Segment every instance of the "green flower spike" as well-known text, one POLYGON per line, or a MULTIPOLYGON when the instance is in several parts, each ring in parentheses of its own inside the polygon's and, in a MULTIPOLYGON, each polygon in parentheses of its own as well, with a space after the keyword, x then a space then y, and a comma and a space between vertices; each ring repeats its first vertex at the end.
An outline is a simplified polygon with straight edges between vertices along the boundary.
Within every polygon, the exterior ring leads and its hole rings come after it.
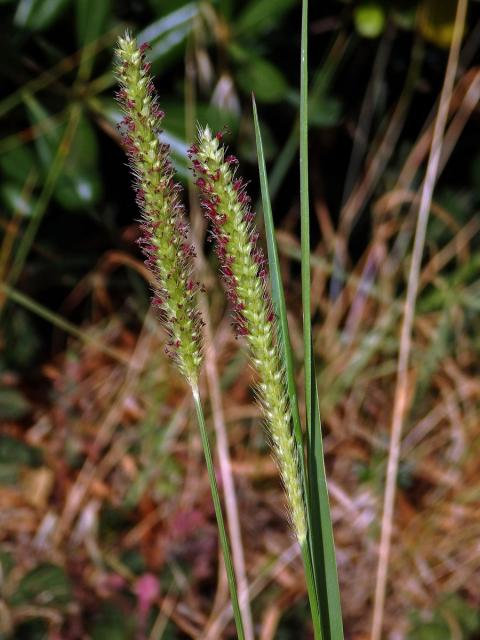
POLYGON ((135 181, 136 199, 142 214, 142 237, 139 242, 147 259, 146 263, 155 276, 153 304, 159 308, 170 337, 170 353, 191 386, 196 390, 201 359, 200 337, 201 321, 196 304, 197 283, 192 278, 192 259, 195 254, 193 247, 188 241, 188 228, 184 220, 184 209, 180 200, 180 188, 174 181, 174 170, 169 157, 169 147, 159 140, 163 112, 159 109, 152 79, 149 75, 150 65, 145 59, 146 44, 138 47, 136 41, 128 34, 118 39, 116 73, 120 86, 117 99, 124 113, 124 118, 120 126, 124 145, 135 181))
POLYGON ((285 371, 277 344, 277 326, 267 288, 267 272, 263 253, 255 246, 258 236, 253 227, 253 214, 249 205, 250 201, 241 178, 236 178, 235 171, 238 160, 233 156, 226 156, 225 149, 221 144, 222 134, 213 135, 208 127, 199 131, 197 143, 191 147, 190 152, 196 183, 203 195, 202 206, 212 226, 212 235, 214 239, 228 296, 235 310, 237 334, 245 336, 250 348, 251 357, 259 377, 257 391, 265 417, 267 429, 272 441, 288 500, 291 520, 300 545, 305 542, 307 532, 304 502, 297 449, 291 430, 291 418, 285 380, 285 371))

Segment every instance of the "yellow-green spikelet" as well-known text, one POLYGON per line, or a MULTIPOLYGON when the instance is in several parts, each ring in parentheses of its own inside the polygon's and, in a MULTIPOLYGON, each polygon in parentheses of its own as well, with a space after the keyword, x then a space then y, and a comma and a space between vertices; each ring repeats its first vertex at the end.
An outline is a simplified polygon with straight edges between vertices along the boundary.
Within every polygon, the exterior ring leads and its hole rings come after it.
POLYGON ((206 128, 199 131, 197 142, 191 147, 192 162, 197 184, 203 195, 202 205, 212 225, 212 231, 228 295, 236 312, 237 328, 238 333, 245 336, 250 348, 251 357, 259 378, 257 389, 287 496, 291 520, 299 542, 303 544, 306 537, 306 519, 297 448, 291 430, 291 418, 285 380, 284 368, 278 351, 276 323, 266 289, 266 274, 264 256, 256 246, 256 235, 252 226, 253 215, 249 207, 249 199, 240 180, 235 178, 236 158, 225 155, 225 148, 220 144, 221 134, 215 136, 206 128))
POLYGON ((192 259, 194 251, 188 240, 188 228, 184 221, 184 213, 179 194, 180 187, 173 180, 174 172, 169 156, 169 148, 159 140, 161 123, 164 114, 159 110, 153 83, 149 73, 150 65, 145 59, 146 44, 138 47, 136 41, 128 33, 118 40, 116 64, 116 73, 120 87, 116 97, 125 115, 120 128, 134 178, 138 204, 142 214, 142 237, 139 242, 147 258, 146 263, 155 275, 153 303, 159 308, 170 337, 170 352, 182 372, 192 386, 196 388, 201 360, 200 335, 200 319, 196 304, 197 283, 192 279, 192 259))

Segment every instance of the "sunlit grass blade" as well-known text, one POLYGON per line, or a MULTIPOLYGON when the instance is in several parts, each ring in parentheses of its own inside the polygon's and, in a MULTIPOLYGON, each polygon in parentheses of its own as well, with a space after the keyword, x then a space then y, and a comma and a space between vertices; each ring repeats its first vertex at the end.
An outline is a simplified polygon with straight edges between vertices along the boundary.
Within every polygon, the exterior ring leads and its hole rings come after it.
POLYGON ((310 540, 313 568, 321 613, 323 635, 330 640, 340 640, 343 635, 337 573, 323 455, 321 427, 312 342, 310 288, 311 284, 310 261, 310 217, 309 194, 308 141, 308 0, 303 0, 302 7, 300 82, 300 202, 301 226, 301 271, 305 380, 305 400, 307 423, 307 468, 308 488, 307 492, 310 530, 310 540))
POLYGON ((311 346, 311 356, 313 379, 313 394, 311 439, 309 449, 308 469, 309 473, 309 505, 308 509, 310 514, 312 554, 317 587, 320 598, 320 606, 325 637, 331 640, 343 640, 343 628, 335 549, 330 511, 328 488, 325 469, 319 403, 313 348, 311 346))
MULTIPOLYGON (((299 450, 299 459, 305 497, 307 500, 306 473, 304 458, 304 443, 298 407, 298 400, 295 382, 293 362, 286 307, 275 236, 275 232, 263 149, 263 145, 256 104, 253 97, 253 109, 259 172, 264 222, 266 234, 268 259, 273 301, 275 312, 278 317, 279 340, 286 372, 288 393, 293 424, 293 429, 296 445, 299 450)), ((304 563, 307 588, 316 638, 322 638, 320 613, 318 607, 318 596, 315 584, 313 564, 308 536, 301 549, 304 563)), ((310 526, 309 510, 307 506, 307 519, 310 526)))
POLYGON ((237 592, 233 563, 224 520, 215 472, 208 435, 198 389, 192 387, 192 393, 194 401, 197 417, 207 470, 217 523, 222 551, 229 585, 236 628, 239 640, 244 640, 245 636, 237 592))
POLYGON ((288 392, 296 442, 301 452, 300 463, 304 467, 303 453, 304 449, 304 443, 298 407, 298 401, 294 375, 294 371, 285 300, 281 276, 269 190, 261 133, 255 99, 253 98, 253 109, 260 183, 264 221, 266 234, 267 250, 273 302, 278 319, 279 331, 279 338, 281 343, 287 376, 288 392))

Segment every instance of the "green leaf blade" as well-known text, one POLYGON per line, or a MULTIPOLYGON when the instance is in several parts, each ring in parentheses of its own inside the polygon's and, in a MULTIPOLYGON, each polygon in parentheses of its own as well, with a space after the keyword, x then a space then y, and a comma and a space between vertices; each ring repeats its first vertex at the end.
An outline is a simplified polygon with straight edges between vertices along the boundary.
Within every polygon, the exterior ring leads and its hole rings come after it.
MULTIPOLYGON (((268 258, 272 292, 272 299, 278 320, 280 346, 285 366, 288 392, 293 424, 293 432, 299 455, 300 470, 306 504, 308 526, 310 530, 310 517, 308 503, 306 480, 306 472, 304 458, 304 443, 298 407, 298 399, 295 382, 293 360, 288 325, 285 297, 282 282, 270 199, 261 132, 255 100, 253 98, 253 109, 258 161, 264 221, 266 233, 268 258)), ((321 640, 326 637, 322 632, 322 622, 319 609, 319 604, 314 569, 309 537, 301 548, 304 565, 307 588, 316 640, 321 640)))
MULTIPOLYGON (((290 339, 284 291, 281 276, 279 259, 275 236, 275 231, 264 155, 262 138, 255 99, 253 97, 253 110, 262 202, 267 245, 267 252, 271 283, 273 303, 278 320, 279 334, 286 372, 289 398, 293 421, 295 438, 300 451, 304 452, 304 443, 298 407, 298 400, 295 382, 293 359, 290 339)), ((302 468, 303 466, 303 454, 302 457, 302 468)))
POLYGON ((343 630, 335 553, 324 462, 320 415, 313 348, 311 317, 310 231, 309 177, 308 148, 309 124, 308 117, 308 0, 302 0, 302 11, 300 81, 300 207, 301 229, 301 272, 305 377, 305 401, 307 420, 307 493, 309 521, 309 538, 315 579, 321 615, 323 637, 330 640, 343 640, 343 630))

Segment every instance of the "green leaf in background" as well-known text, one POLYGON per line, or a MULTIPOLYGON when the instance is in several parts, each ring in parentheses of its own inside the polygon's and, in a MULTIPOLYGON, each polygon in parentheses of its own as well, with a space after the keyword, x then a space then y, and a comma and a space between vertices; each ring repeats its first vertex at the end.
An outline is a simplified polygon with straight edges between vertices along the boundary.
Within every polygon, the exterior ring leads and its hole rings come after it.
POLYGON ((0 549, 0 572, 4 580, 15 566, 15 561, 11 553, 5 550, 0 549))
MULTIPOLYGON (((87 209, 93 205, 99 200, 102 190, 98 169, 98 145, 95 131, 87 118, 82 114, 61 173, 56 183, 54 193, 55 200, 67 210, 87 209)), ((45 176, 51 167, 65 132, 65 123, 51 123, 51 116, 35 97, 30 94, 24 94, 24 100, 33 126, 44 127, 44 131, 36 138, 35 143, 39 160, 45 176)))
POLYGON ((91 634, 92 640, 130 640, 134 631, 132 621, 121 608, 108 602, 103 604, 97 616, 95 616, 95 622, 91 634))
POLYGON ((85 45, 97 39, 104 31, 112 11, 112 0, 80 0, 76 0, 76 18, 75 22, 77 37, 77 41, 79 46, 85 45))
POLYGON ((36 168, 35 154, 32 148, 24 144, 18 138, 18 145, 7 151, 3 152, 0 156, 0 167, 2 174, 18 184, 23 185, 31 170, 36 168))
MULTIPOLYGON (((201 124, 208 124, 213 131, 219 131, 226 127, 233 135, 237 134, 239 127, 239 113, 204 102, 199 102, 195 107, 195 116, 197 121, 201 124)), ((184 101, 162 99, 162 107, 167 115, 164 122, 165 127, 168 132, 185 141, 185 144, 190 144, 186 139, 185 124, 186 118, 185 105, 184 101)))
POLYGON ((5 347, 2 354, 2 361, 5 360, 8 366, 14 369, 25 370, 32 366, 41 346, 41 341, 38 334, 36 325, 30 313, 18 306, 11 308, 6 316, 4 324, 4 331, 5 347))
POLYGON ((83 115, 79 123, 73 143, 71 151, 68 155, 64 168, 63 174, 59 180, 55 190, 55 198, 65 209, 74 210, 87 208, 99 201, 102 191, 102 186, 98 172, 98 149, 96 135, 90 121, 83 115))
POLYGON ((15 592, 9 599, 9 604, 16 605, 27 604, 31 606, 35 605, 54 606, 60 606, 68 604, 72 597, 72 592, 70 582, 63 568, 57 565, 46 563, 38 566, 23 577, 15 592))
POLYGON ((277 102, 284 99, 289 89, 287 81, 281 71, 274 65, 268 61, 262 58, 254 58, 250 57, 247 62, 242 65, 237 74, 237 80, 239 85, 245 92, 249 94, 253 92, 256 98, 259 102, 277 102))
POLYGON ((169 61, 182 54, 182 49, 179 45, 183 43, 192 31, 194 19, 199 15, 199 6, 193 2, 187 4, 156 21, 151 24, 137 35, 137 41, 140 45, 145 42, 149 43, 151 47, 148 58, 156 72, 169 61))
POLYGON ((457 594, 451 594, 443 598, 436 611, 428 617, 424 617, 416 611, 412 615, 412 626, 411 630, 407 636, 407 640, 451 640, 452 636, 452 629, 458 630, 458 638, 475 638, 480 630, 480 614, 476 608, 468 603, 466 600, 457 594))
POLYGON ((223 17, 228 20, 231 20, 234 14, 234 10, 235 0, 216 0, 215 4, 218 6, 219 13, 221 13, 223 17))
POLYGON ((51 25, 56 19, 66 8, 71 2, 71 0, 19 0, 14 18, 14 26, 34 31, 45 29, 51 25))
POLYGON ((234 30, 237 35, 242 34, 253 37, 277 27, 281 18, 290 8, 296 4, 296 0, 251 0, 236 20, 233 26, 234 30))
POLYGON ((0 186, 0 199, 7 208, 7 209, 13 213, 17 213, 24 217, 30 217, 33 213, 35 202, 32 198, 26 195, 23 188, 16 183, 6 182, 0 186))
POLYGON ((40 449, 30 446, 19 440, 10 436, 4 435, 0 435, 0 464, 14 463, 25 466, 36 467, 42 463, 43 457, 40 449))
MULTIPOLYGON (((21 392, 16 389, 10 388, 0 388, 0 419, 12 419, 10 420, 20 419, 29 413, 31 409, 29 402, 21 392)), ((0 447, 2 446, 0 440, 0 447)))
POLYGON ((385 11, 379 2, 373 2, 369 1, 361 4, 354 9, 354 22, 357 32, 362 36, 366 38, 377 38, 384 32, 386 18, 385 11))
POLYGON ((309 125, 320 127, 331 127, 337 125, 341 119, 342 111, 342 102, 333 96, 323 95, 318 97, 318 99, 310 102, 309 121, 309 125))

